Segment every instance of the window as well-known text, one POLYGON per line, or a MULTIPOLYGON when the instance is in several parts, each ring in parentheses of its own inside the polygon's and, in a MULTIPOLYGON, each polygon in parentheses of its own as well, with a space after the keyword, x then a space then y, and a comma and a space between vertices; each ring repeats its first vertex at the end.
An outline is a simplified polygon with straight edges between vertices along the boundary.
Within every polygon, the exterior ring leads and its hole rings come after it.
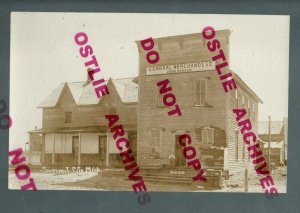
POLYGON ((160 156, 160 152, 161 136, 161 129, 152 129, 150 130, 149 131, 149 135, 150 151, 150 157, 155 158, 159 158, 160 156))
POLYGON ((255 106, 253 103, 253 122, 255 122, 257 118, 257 113, 254 106, 255 106))
POLYGON ((204 105, 206 102, 207 87, 206 82, 208 81, 204 80, 197 80, 195 83, 195 105, 197 106, 204 105))
POLYGON ((235 145, 236 143, 235 150, 235 160, 238 161, 238 156, 239 142, 239 136, 238 138, 239 134, 239 131, 236 131, 235 134, 235 145))
POLYGON ((251 106, 250 98, 248 98, 247 105, 247 111, 248 117, 250 120, 251 121, 252 121, 251 112, 250 104, 251 106))
POLYGON ((243 143, 243 148, 242 159, 244 162, 245 158, 245 143, 243 143))
POLYGON ((202 131, 202 143, 205 144, 210 144, 210 145, 214 144, 214 129, 212 128, 204 128, 202 131))
POLYGON ((239 107, 238 93, 238 91, 236 89, 235 91, 236 105, 237 110, 239 107))
POLYGON ((72 119, 72 112, 65 112, 65 123, 71 123, 72 119))
POLYGON ((242 105, 246 104, 245 103, 245 98, 243 94, 242 96, 242 105))
POLYGON ((252 117, 251 110, 249 107, 247 111, 248 111, 248 117, 250 120, 251 122, 252 120, 252 119, 251 115, 252 117))

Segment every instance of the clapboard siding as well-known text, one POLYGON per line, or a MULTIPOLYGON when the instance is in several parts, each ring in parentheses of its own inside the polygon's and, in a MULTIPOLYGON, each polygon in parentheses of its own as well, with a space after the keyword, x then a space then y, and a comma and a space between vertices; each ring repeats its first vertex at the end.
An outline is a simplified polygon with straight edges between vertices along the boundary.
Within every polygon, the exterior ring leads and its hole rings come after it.
MULTIPOLYGON (((199 136, 199 129, 208 126, 216 128, 224 131, 222 138, 215 134, 215 141, 220 140, 214 144, 226 146, 226 137, 225 133, 226 123, 226 99, 222 85, 215 70, 187 73, 181 73, 162 75, 146 75, 146 67, 151 66, 146 60, 145 53, 138 44, 140 53, 139 64, 139 86, 138 127, 138 139, 139 143, 138 150, 138 160, 149 161, 150 150, 149 131, 152 128, 157 128, 162 130, 160 158, 163 164, 169 164, 169 156, 174 155, 176 142, 174 137, 184 132, 188 132, 192 139, 192 145, 196 147, 198 156, 205 166, 208 165, 217 168, 223 168, 223 156, 218 158, 216 162, 212 164, 211 155, 204 152, 200 155, 201 144, 201 136, 199 136), (163 98, 159 93, 159 89, 156 85, 156 83, 165 79, 168 79, 173 90, 172 91, 181 110, 183 116, 169 116, 167 112, 175 108, 172 107, 158 107, 158 98, 163 98), (207 102, 206 106, 195 106, 195 87, 194 82, 199 79, 203 79, 207 81, 207 102)), ((160 54, 160 61, 155 65, 163 65, 200 62, 205 61, 211 61, 211 57, 202 38, 201 34, 195 34, 192 39, 198 39, 200 43, 194 44, 199 46, 192 48, 185 48, 184 44, 188 39, 179 40, 175 38, 171 41, 177 49, 170 51, 164 49, 164 41, 160 40, 155 40, 156 44, 155 48, 160 54), (179 45, 175 45, 176 41, 179 45)), ((227 37, 218 37, 224 42, 224 51, 228 54, 227 41, 227 37)))
POLYGON ((235 115, 231 109, 242 108, 246 109, 247 113, 243 119, 243 120, 249 118, 249 111, 250 113, 250 119, 253 127, 253 131, 257 134, 257 128, 258 124, 257 117, 257 113, 258 105, 256 101, 248 95, 246 91, 238 87, 237 90, 237 100, 236 97, 236 91, 233 91, 227 94, 227 118, 228 118, 226 123, 227 125, 226 129, 228 137, 227 136, 228 152, 228 165, 230 174, 235 174, 244 170, 246 165, 249 161, 248 151, 244 144, 243 137, 238 126, 235 115), (236 131, 238 131, 238 159, 236 159, 236 131), (243 160, 243 158, 243 151, 245 156, 243 160), (243 95, 244 97, 244 104, 243 101, 243 95), (249 102, 249 108, 248 105, 248 100, 249 102), (254 103, 254 108, 253 106, 254 103))
POLYGON ((76 105, 74 100, 68 87, 64 90, 61 98, 59 102, 56 107, 50 108, 43 108, 43 128, 72 127, 104 126, 107 127, 107 121, 105 118, 105 114, 110 114, 110 110, 112 107, 116 109, 116 113, 119 115, 120 119, 119 123, 126 125, 137 125, 137 103, 129 104, 124 104, 120 99, 113 85, 109 83, 108 88, 109 86, 110 96, 104 96, 103 100, 101 100, 99 104, 95 105, 76 105), (65 112, 72 112, 72 123, 65 123, 65 112))

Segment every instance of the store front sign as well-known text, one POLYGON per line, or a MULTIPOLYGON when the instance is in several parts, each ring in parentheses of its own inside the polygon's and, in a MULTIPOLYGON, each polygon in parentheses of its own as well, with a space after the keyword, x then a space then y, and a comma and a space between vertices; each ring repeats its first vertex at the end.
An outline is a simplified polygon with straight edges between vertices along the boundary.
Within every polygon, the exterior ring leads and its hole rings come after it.
POLYGON ((179 73, 195 72, 202 71, 215 70, 215 62, 211 61, 212 62, 204 62, 188 63, 182 64, 168 65, 156 66, 146 67, 146 75, 153 75, 179 73))

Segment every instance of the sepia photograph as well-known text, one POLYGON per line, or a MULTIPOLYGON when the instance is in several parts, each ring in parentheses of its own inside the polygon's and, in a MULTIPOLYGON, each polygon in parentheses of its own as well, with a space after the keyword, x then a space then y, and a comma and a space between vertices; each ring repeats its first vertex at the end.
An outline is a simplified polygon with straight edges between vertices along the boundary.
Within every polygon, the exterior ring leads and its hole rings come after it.
MULTIPOLYGON (((288 139, 288 95, 290 19, 289 15, 232 15, 210 14, 108 13, 12 12, 11 17, 10 56, 10 113, 13 117, 13 123, 9 131, 9 156, 8 189, 13 190, 63 190, 118 191, 204 192, 232 192, 265 193, 267 197, 287 192, 288 139)), ((143 197, 139 202, 143 204, 149 198, 143 197)))

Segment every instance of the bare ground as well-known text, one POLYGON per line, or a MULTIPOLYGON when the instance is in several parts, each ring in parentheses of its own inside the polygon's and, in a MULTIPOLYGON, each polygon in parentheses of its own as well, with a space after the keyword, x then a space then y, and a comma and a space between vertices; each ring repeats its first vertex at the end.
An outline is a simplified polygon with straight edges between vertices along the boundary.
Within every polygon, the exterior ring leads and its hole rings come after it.
MULTIPOLYGON (((45 173, 34 171, 30 174, 35 180, 38 190, 76 190, 123 191, 132 191, 132 186, 135 182, 127 179, 126 176, 106 176, 96 172, 60 174, 50 173, 45 173)), ((171 181, 166 183, 145 181, 148 191, 160 191, 183 192, 202 192, 206 191, 213 192, 245 192, 244 174, 242 173, 239 175, 233 176, 224 183, 224 187, 220 189, 204 189, 202 186, 194 184, 188 184, 174 183, 171 181)), ((286 167, 276 169, 271 173, 279 193, 286 193, 286 167)), ((258 176, 254 172, 249 172, 248 185, 248 192, 258 192, 262 193, 264 192, 260 185, 258 176)), ((20 189, 20 186, 25 184, 27 182, 21 182, 17 179, 12 171, 9 172, 9 189, 20 189)))

